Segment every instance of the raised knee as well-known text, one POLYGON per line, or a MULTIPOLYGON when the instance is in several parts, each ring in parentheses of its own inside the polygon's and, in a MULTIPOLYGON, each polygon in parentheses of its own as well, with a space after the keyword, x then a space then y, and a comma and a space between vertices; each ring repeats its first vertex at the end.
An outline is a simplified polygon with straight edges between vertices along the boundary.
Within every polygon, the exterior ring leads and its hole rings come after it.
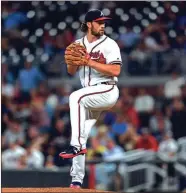
POLYGON ((69 103, 70 105, 77 104, 77 103, 81 105, 86 106, 86 97, 84 97, 83 93, 78 90, 79 91, 76 91, 72 93, 71 94, 69 97, 69 103))

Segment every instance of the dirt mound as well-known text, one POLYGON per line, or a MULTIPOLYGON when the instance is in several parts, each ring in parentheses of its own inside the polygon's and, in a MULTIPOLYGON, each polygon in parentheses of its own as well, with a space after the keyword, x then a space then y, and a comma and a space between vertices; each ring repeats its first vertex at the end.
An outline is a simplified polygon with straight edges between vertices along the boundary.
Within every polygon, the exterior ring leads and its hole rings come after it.
POLYGON ((24 193, 22 192, 27 193, 36 193, 34 192, 42 193, 40 192, 45 193, 45 192, 48 193, 55 192, 59 193, 57 192, 64 193, 71 193, 76 192, 76 193, 80 192, 85 193, 90 193, 88 192, 93 193, 93 192, 98 193, 113 193, 111 192, 98 190, 92 189, 80 189, 64 188, 2 188, 2 193, 24 193))

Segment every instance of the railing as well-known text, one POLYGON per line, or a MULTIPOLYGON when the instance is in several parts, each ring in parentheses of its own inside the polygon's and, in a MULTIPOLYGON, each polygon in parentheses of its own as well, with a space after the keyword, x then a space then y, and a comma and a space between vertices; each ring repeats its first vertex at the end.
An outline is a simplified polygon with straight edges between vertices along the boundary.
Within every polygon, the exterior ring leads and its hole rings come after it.
MULTIPOLYGON (((159 187, 161 190, 166 191, 177 191, 179 190, 178 181, 178 176, 183 176, 186 180, 186 160, 182 159, 179 159, 180 156, 177 157, 179 158, 171 161, 169 159, 168 162, 158 159, 156 153, 149 151, 144 151, 138 152, 139 150, 138 151, 134 151, 131 155, 127 154, 123 159, 113 162, 117 165, 116 168, 116 173, 120 173, 122 175, 123 179, 124 188, 123 191, 126 192, 137 192, 143 190, 153 190, 156 179, 156 175, 160 176, 162 180, 162 182, 159 187), (175 176, 176 181, 175 183, 170 185, 169 183, 169 179, 168 170, 167 164, 173 164, 176 172, 176 178, 175 176), (122 170, 122 167, 124 167, 124 170, 122 170), (164 167, 160 166, 164 165, 164 167)), ((94 161, 88 163, 95 164, 102 162, 97 160, 98 161, 94 161)), ((185 140, 182 140, 182 145, 181 149, 183 148, 185 144, 185 140)), ((110 162, 104 162, 107 166, 110 162)))
POLYGON ((135 53, 135 57, 131 57, 131 55, 130 54, 122 53, 122 58, 124 62, 124 64, 122 74, 124 75, 133 76, 137 76, 137 75, 141 76, 166 75, 170 74, 170 73, 173 69, 180 70, 181 73, 186 74, 186 68, 185 64, 186 56, 186 52, 184 49, 180 50, 174 49, 173 49, 161 52, 149 52, 141 51, 146 57, 146 59, 140 57, 140 53, 139 52, 135 53))
MULTIPOLYGON (((130 60, 130 55, 123 53, 122 54, 123 65, 119 79, 118 85, 123 86, 153 86, 162 85, 166 83, 166 81, 170 79, 170 75, 173 70, 179 70, 183 76, 186 76, 186 67, 185 63, 186 59, 186 51, 182 50, 178 51, 179 50, 170 50, 170 51, 158 53, 149 53, 149 59, 147 63, 149 64, 146 68, 143 61, 135 61, 131 59, 130 60), (137 69, 138 64, 140 66, 141 70, 142 73, 140 75, 139 69, 137 69), (149 73, 143 74, 143 70, 149 71, 147 72, 149 73)), ((49 79, 49 83, 51 87, 59 85, 69 84, 73 86, 79 87, 80 85, 78 74, 74 77, 71 77, 67 76, 66 65, 62 63, 60 69, 63 68, 62 72, 62 76, 61 76, 57 78, 53 78, 49 79)))
MULTIPOLYGON (((181 74, 186 74, 186 68, 185 64, 186 56, 186 50, 182 49, 183 50, 172 49, 171 50, 159 52, 141 51, 137 52, 131 56, 131 53, 126 53, 122 51, 121 54, 122 59, 123 63, 121 73, 121 77, 129 76, 142 76, 146 77, 151 76, 164 76, 169 75, 171 71, 176 70, 180 70, 181 74), (141 54, 145 55, 145 57, 141 57, 141 54)), ((61 54, 61 63, 59 67, 61 71, 63 77, 67 75, 65 62, 63 57, 61 54)))
MULTIPOLYGON (((95 166, 91 168, 96 168, 100 164, 104 164, 108 168, 110 163, 115 165, 115 169, 108 174, 113 174, 109 177, 111 182, 114 174, 120 173, 122 177, 124 186, 123 191, 126 192, 137 192, 143 190, 153 190, 155 179, 158 174, 162 179, 160 190, 168 191, 170 188, 175 191, 179 190, 178 183, 171 186, 168 183, 168 173, 167 167, 160 167, 159 164, 167 165, 167 162, 157 159, 156 153, 149 151, 139 150, 135 150, 130 152, 126 152, 125 156, 119 160, 113 161, 105 161, 101 160, 91 161, 87 161, 86 176, 84 182, 84 188, 98 188, 90 186, 90 183, 95 185, 94 180, 96 183, 96 176, 92 175, 92 171, 89 166, 95 166)), ((58 186, 63 187, 68 186, 71 180, 69 175, 70 165, 56 170, 43 169, 37 170, 2 170, 2 187, 51 187, 58 186)), ((174 166, 176 173, 177 177, 181 176, 186 179, 186 160, 180 159, 178 155, 178 159, 171 162, 174 166)), ((185 143, 183 139, 181 145, 184 147, 185 143)), ((108 185, 103 189, 109 190, 108 185)), ((101 175, 103 171, 99 170, 99 175, 101 175)))

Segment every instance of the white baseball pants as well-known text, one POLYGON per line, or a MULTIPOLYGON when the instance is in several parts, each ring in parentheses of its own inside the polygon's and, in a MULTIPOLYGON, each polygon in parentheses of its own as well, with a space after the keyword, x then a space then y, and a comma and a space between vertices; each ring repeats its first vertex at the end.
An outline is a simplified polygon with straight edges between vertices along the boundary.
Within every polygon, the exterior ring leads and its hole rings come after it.
MULTIPOLYGON (((87 140, 89 136, 91 129, 94 125, 99 117, 100 113, 104 110, 108 110, 114 106, 119 96, 119 91, 116 85, 107 85, 101 84, 94 86, 86 87, 76 91, 71 94, 69 100, 70 109, 71 127, 71 145, 81 149, 85 149, 87 140)), ((70 173, 72 177, 72 182, 74 181, 82 183, 85 173, 85 155, 80 155, 73 158, 72 168, 70 173)))

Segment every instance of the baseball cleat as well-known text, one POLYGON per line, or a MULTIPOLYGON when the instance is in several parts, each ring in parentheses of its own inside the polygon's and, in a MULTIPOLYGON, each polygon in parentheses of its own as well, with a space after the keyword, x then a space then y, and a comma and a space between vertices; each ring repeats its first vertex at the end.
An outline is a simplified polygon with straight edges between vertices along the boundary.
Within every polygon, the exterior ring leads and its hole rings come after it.
POLYGON ((69 159, 75 157, 79 155, 83 155, 87 153, 87 149, 82 149, 78 150, 76 147, 72 146, 71 145, 68 149, 63 152, 60 153, 59 156, 65 159, 69 159))
POLYGON ((77 182, 73 182, 70 184, 70 188, 79 189, 81 189, 81 183, 77 182))

